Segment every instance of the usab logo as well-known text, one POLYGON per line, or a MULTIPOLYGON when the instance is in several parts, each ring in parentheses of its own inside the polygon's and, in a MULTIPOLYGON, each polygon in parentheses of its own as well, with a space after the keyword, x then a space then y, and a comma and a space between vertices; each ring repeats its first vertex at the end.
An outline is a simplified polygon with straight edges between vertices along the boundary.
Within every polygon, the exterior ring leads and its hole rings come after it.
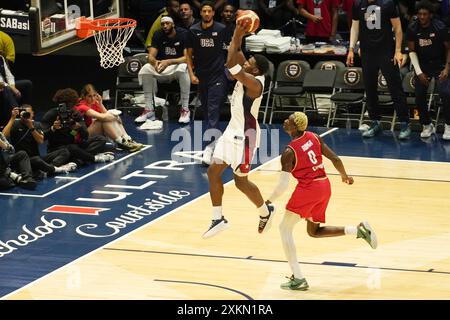
POLYGON ((370 5, 367 9, 364 15, 364 19, 366 22, 367 27, 369 30, 380 29, 381 29, 381 10, 380 6, 374 5, 370 5))
POLYGON ((410 88, 415 89, 415 76, 411 76, 409 80, 409 82, 410 88))
POLYGON ((321 66, 320 70, 336 70, 337 68, 336 64, 332 62, 324 62, 321 66))
POLYGON ((354 69, 348 69, 344 74, 344 81, 347 85, 351 86, 355 86, 356 85, 360 82, 361 78, 360 77, 360 73, 358 72, 354 69))
POLYGON ((141 68, 142 65, 140 61, 136 59, 131 59, 126 66, 128 73, 133 74, 137 74, 141 68))
POLYGON ((301 69, 300 65, 299 65, 296 63, 291 63, 286 66, 285 71, 286 76, 290 78, 296 78, 300 75, 302 70, 301 69))
POLYGON ((387 89, 387 82, 384 76, 380 73, 378 76, 378 87, 382 89, 387 89))

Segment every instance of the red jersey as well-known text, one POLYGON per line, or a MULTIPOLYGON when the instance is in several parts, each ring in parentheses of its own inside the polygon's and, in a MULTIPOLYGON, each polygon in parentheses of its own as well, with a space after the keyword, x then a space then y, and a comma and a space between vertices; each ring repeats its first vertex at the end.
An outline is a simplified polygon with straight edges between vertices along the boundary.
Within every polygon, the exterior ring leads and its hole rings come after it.
POLYGON ((290 148, 294 151, 296 161, 295 166, 291 172, 294 177, 298 180, 298 186, 306 186, 315 180, 326 177, 326 174, 322 160, 321 144, 318 138, 314 133, 307 131, 306 130, 302 136, 290 142, 288 146, 290 148))
POLYGON ((316 37, 330 37, 332 29, 332 18, 331 14, 332 8, 337 8, 339 4, 339 0, 297 0, 297 5, 302 5, 305 10, 309 13, 313 15, 321 16, 323 19, 320 23, 315 23, 308 19, 307 21, 306 32, 305 32, 307 36, 316 37))
POLYGON ((75 108, 81 115, 84 119, 85 121, 86 127, 89 127, 92 123, 93 122, 92 117, 87 116, 86 113, 87 111, 91 109, 100 113, 102 113, 101 108, 97 105, 99 104, 95 103, 91 106, 89 106, 87 102, 84 100, 80 100, 80 102, 75 107, 75 108))

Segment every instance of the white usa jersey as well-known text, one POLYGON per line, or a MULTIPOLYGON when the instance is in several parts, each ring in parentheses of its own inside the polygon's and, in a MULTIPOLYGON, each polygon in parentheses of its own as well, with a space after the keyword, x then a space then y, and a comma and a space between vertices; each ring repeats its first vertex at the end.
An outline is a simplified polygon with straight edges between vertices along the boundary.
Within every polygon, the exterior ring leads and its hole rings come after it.
POLYGON ((244 87, 242 83, 238 81, 235 86, 231 99, 231 119, 223 135, 229 139, 233 139, 244 140, 246 136, 255 142, 255 146, 259 148, 260 132, 259 125, 257 119, 260 106, 264 89, 265 76, 257 76, 255 77, 262 85, 261 95, 254 99, 249 98, 245 93, 244 87))

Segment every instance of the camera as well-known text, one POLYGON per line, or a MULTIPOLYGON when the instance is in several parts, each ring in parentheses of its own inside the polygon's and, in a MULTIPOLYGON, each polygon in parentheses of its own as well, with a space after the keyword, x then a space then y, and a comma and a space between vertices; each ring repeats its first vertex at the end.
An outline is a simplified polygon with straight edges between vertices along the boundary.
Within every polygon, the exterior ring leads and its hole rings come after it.
POLYGON ((25 119, 29 119, 31 117, 31 113, 25 110, 27 109, 23 108, 18 108, 18 112, 19 112, 17 117, 19 117, 25 119))
POLYGON ((66 103, 60 103, 58 106, 57 110, 61 125, 62 128, 70 128, 75 125, 75 123, 80 120, 79 119, 78 115, 75 111, 70 108, 67 107, 66 103))

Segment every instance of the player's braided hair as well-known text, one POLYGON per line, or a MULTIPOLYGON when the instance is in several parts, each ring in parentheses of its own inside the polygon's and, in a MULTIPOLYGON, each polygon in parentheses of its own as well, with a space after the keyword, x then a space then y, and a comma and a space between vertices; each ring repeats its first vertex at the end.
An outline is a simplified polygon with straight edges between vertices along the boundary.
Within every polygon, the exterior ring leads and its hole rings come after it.
POLYGON ((297 130, 301 131, 305 131, 308 125, 308 119, 305 113, 301 112, 295 112, 294 115, 294 122, 297 128, 297 130))

